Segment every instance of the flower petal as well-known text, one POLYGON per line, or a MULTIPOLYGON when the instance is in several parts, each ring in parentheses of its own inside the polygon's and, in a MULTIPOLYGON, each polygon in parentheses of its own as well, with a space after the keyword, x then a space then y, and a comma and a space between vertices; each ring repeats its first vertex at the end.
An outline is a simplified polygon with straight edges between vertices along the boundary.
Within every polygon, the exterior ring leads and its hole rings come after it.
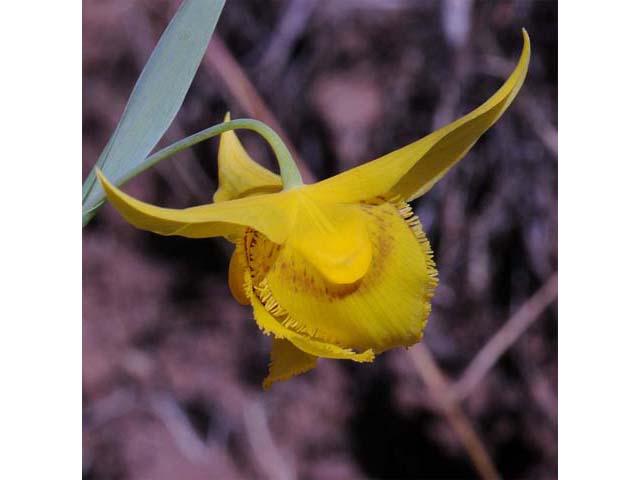
POLYGON ((482 105, 467 115, 415 142, 377 159, 311 186, 310 190, 316 197, 345 202, 357 202, 384 195, 397 195, 407 202, 424 194, 454 165, 465 155, 481 136, 496 122, 511 103, 519 91, 526 77, 530 56, 530 42, 527 32, 523 30, 524 44, 519 62, 511 75, 497 92, 482 105))
POLYGON ((250 305, 250 301, 245 292, 244 283, 244 272, 246 268, 243 260, 241 251, 237 248, 235 248, 230 261, 228 275, 228 283, 231 292, 236 301, 242 305, 250 305))
POLYGON ((295 224, 287 243, 299 252, 329 281, 336 284, 350 284, 362 278, 369 269, 372 256, 372 249, 366 225, 367 217, 357 205, 318 202, 306 196, 301 189, 298 202, 299 206, 295 224))
POLYGON ((288 237, 294 222, 298 206, 296 198, 289 192, 273 194, 265 194, 213 204, 204 205, 180 210, 157 207, 140 201, 126 194, 110 183, 98 169, 97 174, 109 200, 124 218, 136 228, 150 231, 163 235, 178 235, 193 238, 199 238, 239 234, 246 227, 250 227, 262 233, 275 243, 281 243, 288 237))
MULTIPOLYGON (((258 241, 252 240, 250 272, 255 292, 266 312, 277 318, 278 324, 290 331, 322 342, 360 351, 370 349, 378 353, 397 346, 409 346, 419 341, 430 310, 429 302, 437 282, 435 269, 429 245, 417 219, 406 204, 377 203, 359 206, 368 220, 367 225, 373 253, 370 267, 364 276, 354 284, 338 285, 330 282, 288 241, 270 251, 258 241)), ((298 345, 303 350, 321 356, 325 355, 309 351, 298 345)))
POLYGON ((285 326, 269 312, 265 306, 257 296, 251 284, 251 278, 249 272, 246 272, 245 277, 246 292, 251 301, 256 321, 259 327, 267 334, 273 335, 279 339, 287 339, 295 346, 301 350, 311 355, 328 358, 339 359, 347 359, 359 362, 371 362, 375 358, 373 353, 370 349, 359 354, 353 351, 307 335, 299 333, 285 326))
MULTIPOLYGON (((282 190, 282 182, 279 176, 258 164, 248 154, 234 131, 228 131, 221 134, 218 156, 218 178, 219 186, 213 198, 215 202, 220 202, 240 198, 259 193, 272 193, 282 190)), ((227 112, 224 121, 230 121, 230 116, 227 112)))
POLYGON ((286 380, 293 376, 304 373, 316 367, 318 357, 308 354, 297 348, 290 342, 284 339, 272 338, 271 361, 269 367, 269 373, 263 383, 263 389, 268 390, 274 382, 286 380))

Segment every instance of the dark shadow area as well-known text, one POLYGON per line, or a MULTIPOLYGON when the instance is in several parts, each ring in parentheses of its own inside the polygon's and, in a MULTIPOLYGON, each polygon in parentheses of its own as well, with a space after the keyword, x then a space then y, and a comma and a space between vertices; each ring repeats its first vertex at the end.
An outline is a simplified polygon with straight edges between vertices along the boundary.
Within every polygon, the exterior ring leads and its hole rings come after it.
POLYGON ((475 478, 475 472, 464 456, 455 456, 444 450, 437 440, 432 439, 429 434, 434 424, 441 421, 431 413, 426 411, 410 413, 399 411, 393 402, 391 393, 394 389, 393 379, 388 376, 369 380, 369 384, 356 401, 357 409, 350 423, 350 432, 353 443, 354 454, 366 475, 372 478, 423 478, 436 479, 475 478))

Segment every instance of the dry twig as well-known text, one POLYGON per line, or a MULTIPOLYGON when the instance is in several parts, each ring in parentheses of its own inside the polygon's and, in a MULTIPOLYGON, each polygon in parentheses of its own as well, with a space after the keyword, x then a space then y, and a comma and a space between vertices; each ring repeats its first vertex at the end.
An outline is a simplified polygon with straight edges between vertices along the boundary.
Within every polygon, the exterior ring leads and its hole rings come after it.
POLYGON ((469 455, 473 464, 483 479, 496 479, 500 477, 482 441, 476 432, 455 398, 450 394, 447 380, 428 349, 422 342, 408 350, 411 359, 422 380, 429 389, 429 394, 435 398, 442 413, 450 424, 469 455))
POLYGON ((151 411, 162 421, 174 440, 178 449, 187 459, 193 463, 204 463, 210 454, 208 446, 198 436, 190 424, 186 414, 172 395, 165 393, 157 392, 153 392, 148 395, 147 400, 151 411))
POLYGON ((452 394, 459 399, 463 399, 471 393, 497 361, 541 314, 557 297, 558 292, 557 273, 554 273, 540 289, 526 302, 520 308, 485 345, 476 356, 452 388, 452 394))
POLYGON ((317 4, 317 0, 291 0, 288 4, 278 23, 266 49, 259 63, 258 68, 262 71, 266 71, 271 80, 275 79, 283 70, 296 42, 305 31, 317 4))
POLYGON ((273 440, 271 432, 269 428, 265 411, 261 403, 256 401, 244 409, 243 413, 244 424, 247 431, 249 442, 259 466, 267 478, 272 479, 286 480, 295 478, 295 474, 280 453, 273 440))

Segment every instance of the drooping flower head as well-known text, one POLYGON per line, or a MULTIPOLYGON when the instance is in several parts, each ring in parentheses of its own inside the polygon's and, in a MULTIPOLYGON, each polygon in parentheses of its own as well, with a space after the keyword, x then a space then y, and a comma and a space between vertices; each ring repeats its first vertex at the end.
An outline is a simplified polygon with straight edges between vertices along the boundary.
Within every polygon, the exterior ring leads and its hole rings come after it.
POLYGON ((525 78, 530 56, 529 36, 523 30, 524 46, 516 68, 500 89, 480 107, 450 124, 398 150, 318 183, 304 185, 282 170, 282 178, 259 165, 250 158, 233 131, 222 133, 218 158, 219 187, 211 204, 180 210, 157 207, 132 198, 115 187, 98 171, 98 175, 109 200, 129 223, 136 227, 164 235, 178 235, 194 238, 223 236, 235 244, 229 270, 229 288, 238 302, 252 306, 256 322, 265 334, 272 336, 271 364, 263 387, 315 368, 318 357, 369 362, 378 354, 391 348, 412 345, 420 341, 430 310, 430 301, 438 282, 430 246, 420 223, 407 202, 424 194, 456 163, 466 154, 484 132, 494 124, 513 101, 525 78))

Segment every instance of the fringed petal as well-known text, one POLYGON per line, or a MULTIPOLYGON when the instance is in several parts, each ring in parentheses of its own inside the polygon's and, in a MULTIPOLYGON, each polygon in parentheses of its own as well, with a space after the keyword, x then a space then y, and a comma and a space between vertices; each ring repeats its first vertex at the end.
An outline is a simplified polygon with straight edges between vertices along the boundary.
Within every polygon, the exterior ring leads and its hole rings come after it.
POLYGON ((265 334, 272 335, 279 339, 287 339, 296 347, 311 355, 328 358, 339 359, 347 359, 359 362, 371 362, 375 358, 373 353, 370 349, 359 354, 353 351, 307 335, 299 333, 285 326, 281 323, 281 319, 275 318, 257 296, 251 284, 251 277, 247 271, 245 284, 247 287, 246 292, 251 301, 256 321, 258 325, 265 334))
MULTIPOLYGON (((437 283, 436 272, 429 245, 418 220, 406 203, 393 204, 381 201, 376 203, 360 205, 361 214, 368 219, 366 223, 372 250, 371 265, 362 279, 350 284, 334 284, 288 241, 282 246, 274 245, 262 236, 248 232, 245 241, 252 292, 256 298, 251 300, 255 310, 258 303, 277 324, 278 328, 342 348, 362 351, 370 349, 377 353, 398 346, 409 346, 419 341, 430 310, 429 302, 437 283)), ((303 350, 319 356, 327 356, 306 349, 298 345, 303 350)))
POLYGON ((271 360, 269 367, 269 372, 263 383, 263 389, 268 390, 274 382, 287 380, 293 376, 304 373, 316 367, 318 357, 308 354, 294 346, 292 343, 284 339, 272 338, 271 360))

